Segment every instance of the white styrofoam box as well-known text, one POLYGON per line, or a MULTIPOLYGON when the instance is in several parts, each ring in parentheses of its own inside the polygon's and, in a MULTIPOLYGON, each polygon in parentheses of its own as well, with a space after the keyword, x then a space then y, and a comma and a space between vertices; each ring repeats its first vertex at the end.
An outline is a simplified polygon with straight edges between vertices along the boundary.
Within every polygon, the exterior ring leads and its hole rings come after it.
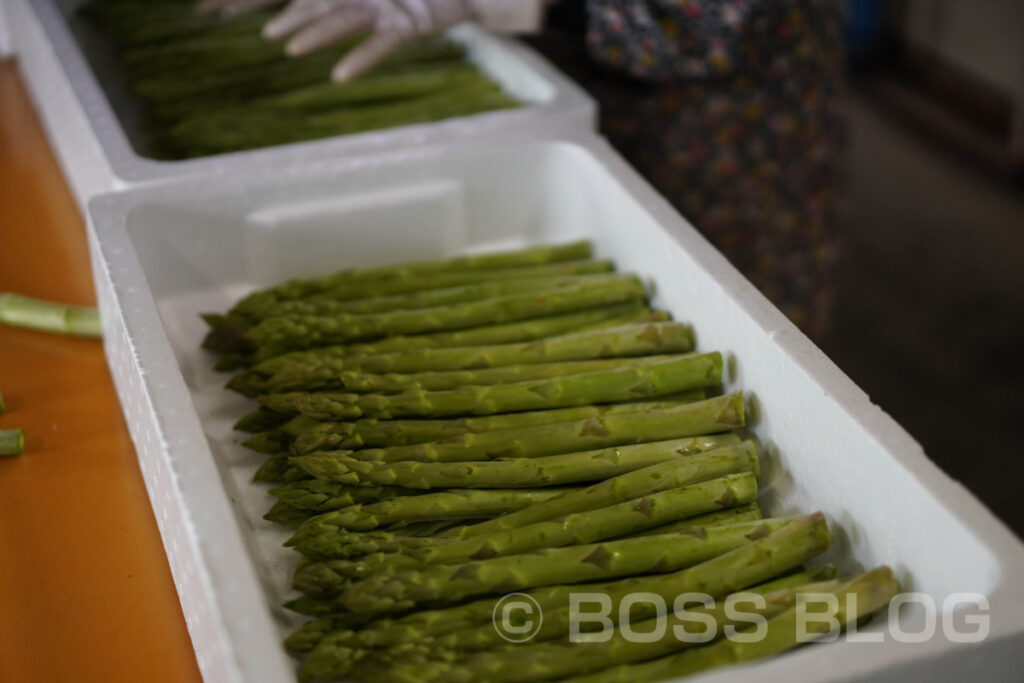
POLYGON ((74 192, 82 205, 97 193, 124 189, 138 184, 194 174, 228 174, 255 166, 273 166, 315 157, 343 157, 461 139, 516 137, 594 129, 597 106, 585 92, 531 49, 515 41, 494 36, 470 23, 453 28, 449 36, 466 47, 470 58, 510 93, 527 104, 521 108, 242 152, 176 161, 162 161, 142 157, 133 142, 140 136, 131 98, 107 43, 74 13, 86 0, 2 0, 9 7, 14 50, 18 56, 32 96, 74 192))
MULTIPOLYGON (((245 291, 286 277, 322 274, 338 268, 434 258, 470 251, 590 238, 599 255, 654 282, 654 303, 696 326, 700 349, 721 349, 729 359, 729 387, 747 390, 755 416, 753 429, 767 452, 763 500, 770 514, 823 510, 833 523, 835 543, 828 556, 849 570, 889 563, 906 587, 942 599, 953 592, 982 592, 991 602, 991 634, 981 645, 958 645, 938 638, 916 645, 829 643, 757 665, 759 681, 943 680, 1014 680, 1024 660, 1024 547, 968 493, 935 468, 917 444, 840 372, 605 144, 594 136, 574 141, 493 142, 413 149, 377 157, 262 170, 213 182, 195 179, 96 198, 89 206, 108 356, 141 459, 201 666, 209 680, 281 680, 290 667, 276 641, 293 622, 275 606, 287 596, 287 574, 296 559, 278 545, 285 535, 259 518, 270 504, 262 487, 249 483, 256 464, 229 427, 252 404, 222 389, 224 377, 211 371, 212 357, 198 348, 204 332, 198 313, 223 310, 245 291)), ((736 677, 734 670, 710 674, 709 681, 736 677)), ((904 624, 919 623, 921 614, 909 611, 904 624)))

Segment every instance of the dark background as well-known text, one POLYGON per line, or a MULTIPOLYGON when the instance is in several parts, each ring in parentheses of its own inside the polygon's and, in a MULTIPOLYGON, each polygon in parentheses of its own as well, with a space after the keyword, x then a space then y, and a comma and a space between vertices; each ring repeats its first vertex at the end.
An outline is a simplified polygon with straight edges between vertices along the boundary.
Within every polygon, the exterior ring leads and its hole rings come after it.
MULTIPOLYGON (((847 29, 848 71, 843 98, 848 130, 844 187, 848 211, 842 227, 838 295, 831 334, 818 342, 827 355, 922 444, 929 456, 952 477, 967 486, 1020 536, 1024 536, 1024 449, 1018 423, 1024 413, 1024 198, 1020 160, 1004 152, 1012 111, 1005 95, 908 43, 898 30, 898 3, 881 13, 873 3, 866 3, 869 13, 849 12, 847 29)), ((563 14, 546 33, 527 40, 585 86, 604 76, 587 58, 578 27, 581 13, 563 14)))

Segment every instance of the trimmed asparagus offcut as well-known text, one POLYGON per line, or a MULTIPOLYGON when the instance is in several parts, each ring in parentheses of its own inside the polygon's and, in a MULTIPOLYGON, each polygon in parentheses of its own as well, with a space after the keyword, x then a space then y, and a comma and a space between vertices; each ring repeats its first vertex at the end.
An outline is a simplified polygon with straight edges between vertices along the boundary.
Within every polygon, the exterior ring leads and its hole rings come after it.
MULTIPOLYGON (((545 616, 531 642, 537 643, 565 636, 574 617, 569 605, 569 595, 582 590, 607 594, 611 602, 610 619, 617 621, 621 601, 628 595, 640 592, 658 594, 670 604, 680 593, 701 592, 718 598, 766 581, 795 568, 828 548, 830 536, 823 516, 817 513, 792 522, 774 533, 700 564, 673 573, 629 578, 603 584, 565 585, 530 590, 526 593, 536 601, 545 616)), ((345 676, 365 653, 363 649, 432 636, 438 646, 461 650, 479 650, 507 645, 507 641, 493 627, 481 628, 482 624, 490 625, 496 600, 489 598, 446 609, 421 611, 402 617, 374 622, 356 631, 348 629, 330 632, 320 640, 303 665, 302 675, 311 678, 331 678, 345 676)), ((653 603, 641 602, 632 606, 631 619, 640 620, 655 616, 653 603)), ((593 630, 593 625, 580 623, 580 631, 593 630)))
POLYGON ((31 298, 11 293, 0 293, 0 324, 27 328, 52 333, 89 337, 102 337, 102 327, 98 311, 93 308, 65 305, 31 298))
POLYGON ((295 438, 291 448, 295 454, 300 455, 322 450, 349 450, 411 445, 445 440, 467 434, 534 427, 586 419, 611 414, 621 414, 672 409, 704 398, 704 390, 694 390, 674 400, 658 401, 643 401, 619 404, 581 406, 548 410, 442 420, 386 420, 366 419, 353 422, 334 422, 318 423, 295 438))
POLYGON ((716 352, 708 354, 693 354, 651 362, 639 359, 632 367, 496 386, 468 386, 448 391, 430 392, 412 392, 390 395, 367 394, 301 393, 272 394, 261 399, 265 407, 284 414, 302 414, 319 419, 348 419, 366 416, 385 418, 478 415, 548 409, 600 403, 609 403, 659 397, 682 391, 715 386, 721 382, 722 356, 716 352))
POLYGON ((0 456, 14 456, 21 455, 24 451, 25 434, 23 429, 15 429, 11 430, 0 430, 0 456))
MULTIPOLYGON (((620 666, 572 679, 579 683, 635 683, 691 675, 721 667, 753 661, 782 653, 803 644, 798 626, 798 611, 808 608, 797 601, 796 605, 766 621, 766 637, 750 642, 742 642, 732 639, 724 639, 705 647, 688 650, 640 664, 620 666)), ((899 586, 890 568, 883 566, 858 576, 851 580, 819 591, 823 595, 835 596, 835 607, 824 610, 810 610, 824 620, 811 620, 806 623, 806 633, 822 635, 828 632, 829 625, 823 618, 828 615, 845 626, 884 608, 899 591, 899 586)), ((814 604, 826 604, 816 600, 814 604)))

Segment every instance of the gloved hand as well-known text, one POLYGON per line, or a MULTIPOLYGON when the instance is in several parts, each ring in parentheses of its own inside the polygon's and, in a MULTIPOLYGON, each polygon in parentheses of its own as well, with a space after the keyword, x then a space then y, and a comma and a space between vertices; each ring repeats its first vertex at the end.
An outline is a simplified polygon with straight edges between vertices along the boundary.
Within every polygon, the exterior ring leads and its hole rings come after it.
MULTIPOLYGON (((369 70, 403 43, 416 38, 437 34, 458 23, 472 19, 495 31, 516 32, 535 30, 539 27, 545 0, 294 0, 264 27, 264 37, 274 40, 290 37, 285 49, 291 56, 300 56, 362 32, 371 31, 373 35, 348 53, 334 68, 331 78, 337 82, 348 81, 369 70)), ((267 0, 203 0, 199 7, 200 11, 240 12, 267 4, 267 0)))

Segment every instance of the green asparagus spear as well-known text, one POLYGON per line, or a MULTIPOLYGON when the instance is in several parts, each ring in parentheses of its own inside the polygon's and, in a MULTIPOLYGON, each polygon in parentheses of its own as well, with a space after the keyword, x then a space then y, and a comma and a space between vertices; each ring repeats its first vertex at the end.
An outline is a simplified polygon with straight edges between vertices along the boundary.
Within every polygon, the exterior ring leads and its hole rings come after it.
POLYGON ((53 303, 10 293, 0 293, 0 324, 22 327, 48 332, 89 337, 102 337, 102 327, 97 309, 53 303))
POLYGON ((749 472, 672 489, 606 508, 566 516, 563 520, 543 522, 487 536, 430 546, 406 555, 368 556, 359 561, 336 560, 330 568, 351 578, 368 577, 351 585, 337 600, 339 607, 372 614, 409 609, 422 601, 415 592, 382 587, 394 573, 437 564, 453 564, 478 559, 519 554, 538 549, 592 543, 741 502, 748 502, 756 498, 756 481, 749 472))
MULTIPOLYGON (((819 593, 835 597, 835 607, 824 610, 809 609, 808 602, 797 601, 794 606, 766 621, 766 637, 749 642, 743 642, 733 639, 724 639, 706 647, 693 649, 634 665, 625 665, 571 679, 578 683, 632 683, 691 675, 725 666, 749 662, 778 654, 803 644, 797 623, 802 609, 833 617, 839 624, 846 625, 882 609, 899 592, 899 586, 890 569, 883 566, 832 587, 822 589, 819 593)), ((816 619, 806 623, 808 635, 820 635, 828 632, 828 625, 816 619)))
POLYGON ((545 501, 578 489, 550 487, 539 489, 454 489, 414 496, 397 496, 369 504, 354 504, 332 512, 330 522, 341 528, 352 530, 367 530, 402 522, 450 519, 487 518, 524 508, 536 503, 545 501))
POLYGON ((3 399, 2 393, 0 393, 0 414, 3 414, 6 410, 6 406, 3 399))
MULTIPOLYGON (((590 329, 602 329, 632 322, 657 322, 670 319, 667 313, 649 310, 641 303, 627 303, 567 314, 511 323, 477 327, 464 330, 408 336, 392 336, 374 342, 323 347, 311 350, 286 353, 263 361, 232 379, 230 385, 235 390, 250 394, 266 393, 261 383, 278 372, 291 367, 320 363, 322 358, 339 358, 355 355, 373 355, 429 348, 462 347, 530 341, 569 332, 590 329)), ((211 335, 219 333, 215 329, 211 335)))
MULTIPOLYGON (((616 446, 719 433, 743 426, 746 420, 742 393, 735 393, 658 411, 612 413, 570 422, 561 422, 548 425, 459 435, 440 442, 341 452, 345 456, 358 460, 396 463, 402 461, 437 462, 458 462, 496 460, 512 458, 530 458, 616 446)), ((325 454, 316 457, 321 461, 332 456, 325 454)))
MULTIPOLYGON (((663 491, 738 472, 760 472, 754 446, 748 442, 740 446, 725 447, 670 460, 609 479, 576 492, 568 492, 554 499, 487 521, 441 532, 435 540, 482 538, 514 529, 620 504, 663 491)), ((321 559, 349 556, 346 547, 349 541, 343 526, 336 522, 334 513, 325 513, 306 522, 288 542, 305 555, 321 559)), ((747 501, 724 501, 714 509, 728 508, 747 501)), ((695 512, 676 519, 684 519, 700 513, 695 512)), ((702 448, 695 440, 693 447, 702 448)))
POLYGON ((737 523, 762 519, 762 513, 757 503, 751 503, 708 513, 685 519, 648 530, 635 533, 630 537, 640 537, 660 535, 670 533, 678 533, 696 530, 706 526, 737 523))
POLYGON ((312 515, 308 510, 294 507, 278 501, 272 507, 262 518, 266 520, 293 529, 297 528, 312 515))
POLYGON ((498 648, 461 657, 458 652, 440 650, 431 642, 411 643, 378 653, 364 661, 351 673, 354 677, 365 680, 470 682, 484 680, 500 683, 527 683, 581 675, 611 667, 662 657, 706 642, 705 634, 721 635, 727 627, 737 628, 750 625, 747 619, 755 615, 769 619, 795 606, 802 596, 833 590, 840 585, 840 581, 832 580, 764 592, 746 591, 730 594, 729 599, 736 602, 740 617, 726 609, 726 601, 717 601, 708 606, 687 606, 688 615, 706 615, 712 625, 683 619, 671 614, 631 625, 634 633, 663 633, 662 637, 640 639, 625 636, 621 630, 613 630, 607 640, 575 642, 546 642, 498 648), (666 621, 662 631, 658 620, 666 621))
MULTIPOLYGON (((477 371, 494 368, 598 359, 619 358, 688 352, 693 349, 693 335, 689 325, 673 322, 626 325, 619 327, 567 334, 524 343, 473 347, 430 349, 401 353, 323 358, 316 362, 282 369, 267 381, 265 389, 272 392, 340 386, 336 380, 345 372, 374 373, 419 373, 445 371, 477 371)), ((404 378, 408 384, 421 384, 425 376, 403 374, 390 380, 399 386, 404 378)), ((466 384, 495 383, 474 381, 474 373, 464 376, 466 384)))
MULTIPOLYGON (((241 392, 247 384, 253 386, 249 393, 263 393, 260 383, 279 372, 294 367, 320 364, 323 358, 341 358, 354 355, 372 355, 396 352, 405 352, 428 348, 460 347, 528 341, 573 331, 605 328, 633 322, 663 321, 671 318, 667 313, 649 310, 642 303, 626 303, 568 314, 512 323, 475 327, 464 330, 407 336, 397 335, 366 343, 334 345, 309 350, 289 352, 257 363, 230 380, 232 388, 241 392)), ((218 320, 224 316, 205 313, 204 318, 216 328, 231 324, 218 320)), ((211 339, 220 332, 214 328, 204 342, 204 346, 217 345, 222 342, 211 339)))
POLYGON ((721 382, 722 356, 717 352, 709 354, 692 354, 648 363, 641 358, 632 367, 504 385, 475 387, 467 386, 448 391, 430 392, 412 392, 390 395, 364 395, 324 393, 289 393, 268 395, 261 400, 271 410, 285 414, 303 414, 319 419, 345 419, 363 417, 434 417, 489 414, 549 409, 599 403, 612 403, 664 396, 677 392, 717 385, 721 382))
POLYGON ((301 455, 320 450, 354 450, 360 448, 402 446, 444 440, 467 434, 532 427, 581 420, 611 414, 624 414, 671 409, 704 398, 704 390, 693 390, 690 395, 672 401, 644 401, 619 404, 582 406, 549 410, 443 420, 386 420, 366 419, 353 422, 333 422, 319 423, 299 435, 292 444, 294 454, 301 455))
POLYGON ((285 484, 272 489, 268 492, 278 500, 291 506, 314 512, 326 512, 358 504, 367 504, 404 496, 422 495, 424 491, 399 487, 379 486, 350 486, 322 480, 307 480, 285 484))
POLYGON ((272 483, 281 483, 296 482, 309 479, 309 475, 295 467, 289 464, 289 456, 284 454, 270 456, 258 469, 253 478, 253 482, 272 483))
POLYGON ((21 429, 14 429, 10 430, 0 430, 0 456, 14 456, 21 455, 24 450, 25 432, 21 429))
MULTIPOLYGON (((294 382, 279 383, 276 378, 270 382, 270 392, 341 390, 352 393, 369 394, 394 394, 412 391, 448 391, 464 386, 488 386, 546 379, 584 373, 612 370, 630 366, 636 364, 636 359, 627 357, 502 366, 475 370, 462 370, 400 374, 375 374, 363 372, 342 372, 330 375, 325 379, 312 381, 302 378, 294 382)), ((671 358, 669 355, 643 356, 646 362, 671 358)))
MULTIPOLYGON (((538 603, 544 618, 532 642, 537 643, 564 636, 577 616, 569 609, 569 595, 582 590, 609 595, 612 607, 609 617, 616 622, 621 602, 626 596, 640 592, 657 594, 670 603, 681 593, 702 592, 718 598, 766 581, 798 566, 829 547, 829 532, 823 516, 815 514, 795 521, 774 533, 695 566, 668 574, 637 577, 596 585, 566 585, 531 590, 526 593, 538 603)), ((432 636, 439 647, 478 651, 508 644, 491 625, 496 599, 487 598, 451 608, 416 612, 404 617, 376 621, 357 631, 348 629, 333 631, 321 638, 303 665, 302 676, 308 678, 333 678, 347 675, 368 647, 375 647, 432 636)), ((636 603, 630 613, 633 620, 655 617, 652 603, 636 603)), ((589 624, 580 623, 580 631, 592 630, 589 624)))
POLYGON ((295 416, 281 413, 262 407, 260 407, 238 420, 233 427, 235 430, 250 433, 256 433, 278 428, 292 420, 295 416))
MULTIPOLYGON (((399 310, 420 309, 497 297, 512 294, 569 288, 619 277, 611 273, 613 267, 610 261, 589 261, 585 262, 569 262, 577 269, 591 271, 590 273, 540 277, 504 278, 444 288, 431 288, 412 292, 365 298, 345 299, 335 297, 341 290, 331 290, 335 296, 312 296, 306 298, 285 300, 263 309, 261 318, 292 315, 329 315, 341 313, 368 314, 399 310)), ((393 284, 392 280, 384 284, 393 284)))
MULTIPOLYGON (((312 278, 294 279, 279 285, 254 292, 241 300, 231 309, 231 313, 260 315, 260 310, 267 302, 301 298, 347 284, 385 280, 396 280, 454 271, 477 271, 488 273, 493 270, 529 267, 591 258, 592 248, 589 242, 582 241, 562 245, 533 247, 527 249, 457 257, 439 260, 414 262, 399 265, 343 270, 330 275, 312 278)), ((500 279, 500 270, 498 275, 487 279, 500 279)), ((514 274, 513 279, 518 278, 520 274, 514 274)))
POLYGON ((284 316, 267 318, 245 332, 245 338, 257 348, 256 359, 262 359, 288 351, 385 336, 451 330, 514 321, 585 310, 613 304, 642 301, 646 295, 643 285, 636 277, 622 276, 602 282, 546 292, 528 292, 457 304, 405 311, 401 310, 368 315, 342 314, 327 316, 284 316))
POLYGON ((379 575, 350 585, 344 574, 345 561, 310 564, 330 568, 341 564, 341 571, 333 577, 319 576, 318 581, 302 582, 303 572, 297 572, 296 588, 320 597, 327 597, 345 591, 344 603, 351 609, 383 599, 411 600, 416 602, 437 601, 454 601, 489 593, 506 593, 546 585, 587 582, 626 576, 674 571, 712 558, 782 527, 789 520, 760 520, 687 532, 643 538, 630 538, 566 547, 539 549, 526 553, 452 564, 432 565, 386 577, 379 575))
MULTIPOLYGON (((472 483, 475 488, 510 488, 560 485, 599 480, 677 458, 682 454, 736 443, 738 438, 726 435, 692 437, 546 456, 542 454, 525 458, 521 454, 511 453, 507 456, 495 456, 494 460, 427 462, 412 460, 363 460, 352 456, 371 451, 315 453, 291 458, 290 463, 313 477, 353 485, 393 485, 421 489, 447 488, 472 483)), ((544 442, 528 442, 535 446, 544 442)))

